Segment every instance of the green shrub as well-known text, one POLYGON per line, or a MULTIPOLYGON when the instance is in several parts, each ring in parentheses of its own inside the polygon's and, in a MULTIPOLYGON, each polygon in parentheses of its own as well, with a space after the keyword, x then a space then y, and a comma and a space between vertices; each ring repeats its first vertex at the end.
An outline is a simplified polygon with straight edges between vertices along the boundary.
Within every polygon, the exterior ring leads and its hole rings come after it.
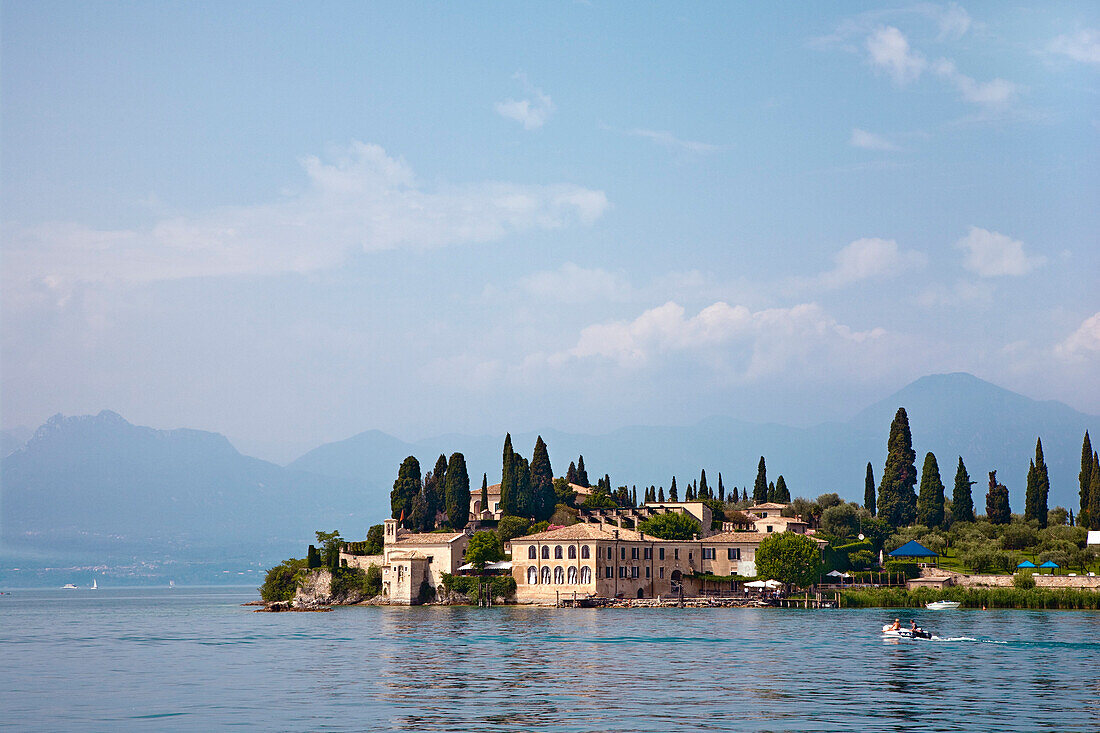
POLYGON ((858 570, 865 570, 871 568, 875 564, 877 559, 874 553, 870 549, 860 550, 849 553, 848 557, 850 568, 858 570))
POLYGON ((908 579, 916 578, 920 576, 920 570, 918 564, 913 562, 898 560, 888 560, 884 563, 883 572, 887 573, 902 574, 908 579))
MULTIPOLYGON (((377 592, 372 593, 371 585, 366 572, 359 568, 342 567, 333 574, 330 589, 331 595, 338 598, 350 596, 355 592, 368 597, 373 597, 377 592)), ((380 573, 379 575, 379 587, 380 585, 380 573)))
POLYGON ((293 600, 297 589, 300 577, 300 573, 306 569, 307 561, 303 559, 297 559, 291 558, 268 570, 263 584, 259 589, 262 600, 269 602, 293 600))
POLYGON ((1001 547, 1008 550, 1023 550, 1039 544, 1039 535, 1036 529, 1027 524, 1012 524, 1006 527, 1001 537, 1001 547))
POLYGON ((920 608, 929 602, 943 599, 957 601, 967 608, 1073 609, 1086 610, 1100 610, 1100 592, 1082 589, 1058 588, 1044 588, 1024 589, 1003 587, 987 588, 970 588, 953 587, 944 589, 934 589, 924 588, 909 590, 891 588, 878 588, 841 591, 841 606, 859 608, 881 607, 886 608, 920 608))
POLYGON ((450 592, 460 593, 472 598, 476 597, 478 590, 478 585, 486 583, 490 585, 493 597, 509 598, 515 595, 516 583, 514 578, 510 576, 459 576, 448 574, 443 574, 443 587, 450 592))
POLYGON ((1036 583, 1031 572, 1018 572, 1013 579, 1013 587, 1020 589, 1031 589, 1035 587, 1036 583))
POLYGON ((1008 553, 986 547, 972 550, 960 554, 959 558, 961 563, 977 573, 1002 572, 1008 572, 1016 566, 1016 560, 1014 556, 1008 553))
POLYGON ((638 526, 638 531, 657 538, 673 540, 689 540, 701 534, 700 523, 687 513, 670 512, 643 519, 638 526))
POLYGON ((499 520, 497 531, 502 544, 507 542, 514 538, 528 534, 528 529, 530 525, 530 521, 524 518, 515 516, 505 515, 499 520))

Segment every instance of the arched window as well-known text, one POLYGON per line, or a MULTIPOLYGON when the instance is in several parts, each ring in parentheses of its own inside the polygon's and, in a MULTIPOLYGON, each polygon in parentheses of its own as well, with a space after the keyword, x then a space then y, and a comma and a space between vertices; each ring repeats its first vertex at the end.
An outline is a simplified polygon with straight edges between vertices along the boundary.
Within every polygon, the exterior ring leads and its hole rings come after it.
POLYGON ((549 566, 544 566, 541 571, 541 582, 544 584, 550 584, 551 580, 551 571, 549 566))
POLYGON ((537 551, 535 545, 530 545, 528 551, 528 559, 537 559, 537 551))
POLYGON ((563 559, 563 547, 559 545, 555 547, 554 554, 554 559, 563 559))
POLYGON ((580 580, 581 584, 587 584, 591 583, 591 570, 587 565, 581 568, 580 576, 580 580))
POLYGON ((576 546, 568 546, 568 559, 577 559, 577 553, 576 546))
POLYGON ((581 547, 581 559, 590 559, 590 553, 589 546, 586 545, 581 547))
POLYGON ((538 572, 536 567, 530 566, 527 571, 527 583, 530 585, 537 584, 538 580, 538 572))
POLYGON ((572 585, 577 583, 577 579, 578 575, 576 566, 572 566, 568 568, 567 575, 567 583, 572 585))
POLYGON ((554 580, 555 584, 563 584, 565 580, 565 575, 564 570, 560 565, 554 569, 554 580))
POLYGON ((542 559, 549 559, 550 555, 550 550, 549 546, 543 546, 541 553, 542 559))

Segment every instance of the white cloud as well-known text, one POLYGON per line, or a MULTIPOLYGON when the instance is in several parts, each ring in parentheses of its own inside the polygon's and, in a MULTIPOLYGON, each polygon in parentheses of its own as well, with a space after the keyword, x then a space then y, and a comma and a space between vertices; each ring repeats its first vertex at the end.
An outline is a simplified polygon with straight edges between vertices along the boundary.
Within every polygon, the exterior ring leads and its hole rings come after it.
POLYGON ((679 139, 669 132, 644 129, 633 129, 626 131, 628 135, 644 138, 667 147, 684 150, 695 153, 707 153, 719 150, 720 146, 703 142, 679 139))
POLYGON ((992 304, 994 292, 994 287, 989 283, 981 280, 972 282, 960 279, 951 287, 936 283, 917 296, 916 302, 923 307, 932 307, 936 306, 957 307, 963 305, 976 305, 986 307, 992 304))
POLYGON ((510 99, 496 103, 494 107, 497 113, 506 118, 514 120, 522 124, 525 129, 530 130, 540 128, 556 109, 550 96, 544 93, 541 89, 530 84, 524 74, 517 72, 513 77, 521 82, 525 91, 531 97, 523 99, 510 99))
POLYGON ((911 50, 907 39, 898 28, 891 26, 881 26, 874 30, 866 39, 866 47, 873 65, 887 73, 897 85, 902 86, 918 79, 926 66, 926 59, 918 52, 911 50))
POLYGON ((534 273, 520 280, 520 287, 529 294, 539 298, 565 303, 580 303, 604 300, 620 301, 629 298, 632 291, 631 285, 624 276, 596 268, 590 269, 582 268, 571 262, 567 262, 559 269, 534 273))
POLYGON ((1019 87, 1014 83, 998 78, 982 83, 978 82, 972 78, 959 72, 952 60, 940 59, 933 66, 935 72, 955 86, 966 101, 974 103, 992 106, 1002 105, 1010 101, 1019 92, 1019 87))
POLYGON ((1100 64, 1100 31, 1092 29, 1084 29, 1072 34, 1061 35, 1052 40, 1048 46, 1050 52, 1065 56, 1075 61, 1093 64, 1100 64))
POLYGON ((898 151, 900 148, 882 136, 857 128, 853 128, 849 142, 851 146, 864 149, 880 151, 898 151))
POLYGON ((902 251, 895 240, 887 240, 875 238, 864 238, 854 241, 842 248, 834 257, 835 267, 819 276, 817 281, 825 288, 837 288, 859 281, 874 278, 893 277, 909 270, 922 268, 926 263, 927 259, 924 253, 912 250, 902 251))
POLYGON ((952 2, 945 6, 928 6, 929 14, 937 21, 939 28, 939 35, 937 40, 958 40, 968 31, 972 24, 972 20, 967 11, 956 3, 952 2))
POLYGON ((604 192, 569 184, 525 185, 502 182, 423 186, 405 161, 388 156, 380 146, 355 142, 329 163, 310 156, 301 161, 308 181, 302 191, 270 204, 225 207, 197 215, 162 219, 146 229, 103 231, 64 222, 14 230, 9 224, 5 252, 5 281, 63 284, 76 281, 151 281, 192 277, 313 271, 340 264, 352 251, 377 251, 404 248, 431 248, 464 243, 493 241, 527 230, 560 228, 575 224, 592 224, 609 206, 604 192))
POLYGON ((838 323, 816 304, 802 304, 787 308, 766 309, 754 312, 742 305, 732 306, 725 302, 716 302, 688 318, 683 307, 670 300, 663 305, 646 311, 633 320, 594 324, 583 329, 575 346, 550 358, 551 363, 563 364, 569 361, 594 358, 613 361, 621 367, 640 368, 661 357, 679 353, 698 355, 717 348, 726 354, 713 362, 720 369, 730 369, 732 361, 741 364, 738 375, 742 379, 752 379, 784 369, 792 360, 805 359, 811 352, 878 339, 886 334, 881 328, 860 332, 838 323))
POLYGON ((1047 258, 1040 256, 1029 256, 1025 254, 1022 242, 999 233, 972 226, 967 235, 956 242, 955 246, 967 252, 963 267, 983 277, 1014 276, 1025 275, 1045 263, 1047 258))
POLYGON ((1055 347, 1055 354, 1069 359, 1082 357, 1087 353, 1100 354, 1100 311, 1088 318, 1071 334, 1062 342, 1055 347))

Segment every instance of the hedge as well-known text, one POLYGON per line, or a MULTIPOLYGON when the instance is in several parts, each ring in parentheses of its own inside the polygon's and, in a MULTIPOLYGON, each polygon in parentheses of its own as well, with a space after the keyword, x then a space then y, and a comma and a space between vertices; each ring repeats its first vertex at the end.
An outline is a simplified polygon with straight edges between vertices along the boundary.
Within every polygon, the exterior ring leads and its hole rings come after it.
POLYGON ((489 583, 493 597, 501 597, 508 598, 514 596, 517 587, 515 579, 510 576, 489 575, 477 576, 459 576, 443 573, 443 587, 449 592, 457 592, 472 598, 477 595, 479 584, 489 583))

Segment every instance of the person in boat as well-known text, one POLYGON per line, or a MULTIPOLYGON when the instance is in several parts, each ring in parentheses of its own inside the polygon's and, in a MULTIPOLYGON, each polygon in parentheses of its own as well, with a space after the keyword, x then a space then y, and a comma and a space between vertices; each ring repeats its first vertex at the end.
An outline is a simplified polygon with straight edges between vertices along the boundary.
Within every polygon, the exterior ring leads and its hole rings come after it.
POLYGON ((897 617, 891 626, 890 624, 889 631, 898 631, 900 628, 900 621, 897 617))

